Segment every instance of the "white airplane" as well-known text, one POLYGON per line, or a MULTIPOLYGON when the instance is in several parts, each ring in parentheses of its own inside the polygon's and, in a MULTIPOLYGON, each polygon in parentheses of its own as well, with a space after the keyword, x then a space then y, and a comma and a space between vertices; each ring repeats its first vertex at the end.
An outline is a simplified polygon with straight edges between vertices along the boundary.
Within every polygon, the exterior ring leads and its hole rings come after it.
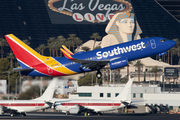
POLYGON ((58 78, 54 78, 47 88, 43 94, 43 95, 38 98, 31 100, 0 100, 0 108, 1 114, 6 113, 10 113, 11 116, 15 116, 17 114, 21 114, 21 116, 26 116, 26 112, 38 111, 36 110, 38 110, 47 108, 51 106, 51 102, 50 100, 52 99, 54 92, 57 79, 58 78))
POLYGON ((132 77, 127 83, 125 87, 120 91, 118 96, 114 98, 110 99, 76 99, 68 99, 60 101, 55 100, 55 103, 54 103, 56 110, 60 110, 64 113, 69 114, 78 114, 83 112, 89 116, 93 114, 91 113, 97 113, 99 115, 103 114, 100 112, 108 111, 124 107, 130 104, 131 102, 131 88, 133 80, 132 77))

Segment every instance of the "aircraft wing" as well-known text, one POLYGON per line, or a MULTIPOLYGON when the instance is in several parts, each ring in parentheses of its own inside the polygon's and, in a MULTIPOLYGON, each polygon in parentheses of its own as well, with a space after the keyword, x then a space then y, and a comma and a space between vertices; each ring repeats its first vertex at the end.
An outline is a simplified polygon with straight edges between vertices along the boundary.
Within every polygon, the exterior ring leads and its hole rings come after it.
POLYGON ((20 71, 30 72, 36 69, 26 68, 27 69, 19 68, 13 68, 13 71, 19 72, 20 71))
POLYGON ((107 61, 101 60, 97 61, 99 60, 86 60, 78 59, 71 56, 74 55, 72 52, 63 45, 63 48, 65 49, 60 48, 60 49, 64 55, 65 57, 74 62, 79 63, 83 66, 80 67, 84 67, 90 69, 91 69, 99 67, 103 67, 104 66, 110 62, 110 60, 105 60, 107 61))
POLYGON ((73 58, 75 59, 70 60, 77 63, 79 63, 83 66, 80 67, 83 67, 91 69, 96 68, 98 66, 104 66, 110 62, 111 61, 104 61, 100 60, 102 61, 94 60, 83 60, 77 59, 73 58))
POLYGON ((94 112, 95 110, 90 108, 86 108, 83 106, 76 104, 74 105, 77 107, 78 107, 80 112, 84 112, 89 111, 94 112))

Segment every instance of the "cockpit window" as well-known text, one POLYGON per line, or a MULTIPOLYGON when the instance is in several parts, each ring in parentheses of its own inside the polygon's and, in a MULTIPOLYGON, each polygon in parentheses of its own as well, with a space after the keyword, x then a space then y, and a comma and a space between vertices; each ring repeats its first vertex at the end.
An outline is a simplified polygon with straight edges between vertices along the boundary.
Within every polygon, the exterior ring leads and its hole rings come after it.
POLYGON ((169 39, 166 38, 165 39, 161 39, 160 42, 164 42, 169 39))

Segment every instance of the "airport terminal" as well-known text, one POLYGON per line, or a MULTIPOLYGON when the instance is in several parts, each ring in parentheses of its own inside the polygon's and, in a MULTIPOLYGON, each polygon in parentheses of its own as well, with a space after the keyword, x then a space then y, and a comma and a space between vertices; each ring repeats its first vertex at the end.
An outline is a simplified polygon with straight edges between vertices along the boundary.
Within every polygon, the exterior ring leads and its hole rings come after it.
MULTIPOLYGON (((68 39, 73 34, 82 40, 81 44, 65 44, 72 52, 79 52, 83 51, 83 47, 87 47, 92 51, 95 47, 99 47, 103 48, 118 44, 134 41, 140 39, 152 37, 162 37, 175 40, 178 44, 175 48, 163 53, 132 61, 131 63, 128 63, 128 67, 123 67, 120 69, 109 70, 111 66, 107 65, 101 70, 102 74, 102 84, 98 85, 96 82, 94 86, 93 82, 92 82, 91 86, 78 86, 78 79, 81 77, 86 75, 86 73, 60 77, 58 78, 56 86, 56 94, 58 94, 58 100, 63 100, 64 95, 69 97, 68 99, 73 100, 84 99, 95 100, 112 99, 119 95, 119 93, 125 86, 129 79, 133 79, 133 83, 130 96, 132 102, 130 106, 106 112, 111 113, 123 113, 127 112, 134 113, 169 113, 174 114, 180 112, 180 85, 179 73, 180 71, 179 52, 176 50, 179 44, 180 32, 180 8, 179 10, 180 0, 150 0, 146 1, 140 0, 112 0, 108 1, 98 0, 58 0, 28 1, 14 0, 0 2, 1 10, 0 31, 0 35, 3 39, 5 34, 13 34, 22 40, 28 40, 32 48, 36 50, 37 47, 42 44, 47 45, 43 52, 38 50, 38 52, 46 56, 60 57, 62 54, 58 47, 51 51, 51 47, 48 47, 48 42, 53 38, 57 38, 60 36, 68 39), (95 41, 93 37, 91 37, 93 33, 97 33, 101 37, 95 41), (122 28, 117 20, 123 21, 124 25, 122 28), (153 67, 157 67, 157 71, 153 71, 153 67), (131 24, 128 30, 128 22, 131 24), (140 62, 141 66, 135 65, 140 62)), ((49 85, 49 82, 45 80, 41 81, 31 80, 25 79, 21 79, 21 84, 18 80, 18 83, 20 90, 13 91, 16 95, 21 92, 25 91, 35 84, 39 85, 40 87, 49 85)), ((5 80, 0 80, 0 89, 1 99, 10 92, 8 82, 5 80)), ((3 51, 1 54, 1 58, 6 58, 11 51, 10 47, 5 45, 3 51)), ((149 43, 153 49, 157 48, 155 43, 151 42, 144 45, 149 46, 149 43)), ((137 48, 132 48, 132 50, 139 50, 138 45, 137 48)), ((47 68, 50 75, 51 69, 47 68)), ((92 75, 92 81, 93 81, 98 81, 94 79, 92 75)), ((17 78, 13 81, 17 84, 17 78)), ((14 112, 10 114, 14 117, 14 112)), ((143 44, 140 48, 144 48, 143 44)))

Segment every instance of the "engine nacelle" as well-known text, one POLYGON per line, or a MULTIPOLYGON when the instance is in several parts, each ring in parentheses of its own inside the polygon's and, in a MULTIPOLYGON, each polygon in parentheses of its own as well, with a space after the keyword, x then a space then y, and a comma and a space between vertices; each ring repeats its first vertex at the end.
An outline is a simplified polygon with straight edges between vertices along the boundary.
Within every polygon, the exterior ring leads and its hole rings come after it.
POLYGON ((3 108, 4 107, 0 105, 0 115, 4 114, 3 108))
POLYGON ((128 65, 128 61, 127 58, 118 58, 120 59, 116 59, 112 61, 110 61, 109 66, 110 64, 110 68, 111 70, 115 69, 126 66, 128 65))
POLYGON ((69 111, 70 114, 78 114, 79 110, 79 108, 77 107, 72 107, 74 108, 70 108, 69 111))

